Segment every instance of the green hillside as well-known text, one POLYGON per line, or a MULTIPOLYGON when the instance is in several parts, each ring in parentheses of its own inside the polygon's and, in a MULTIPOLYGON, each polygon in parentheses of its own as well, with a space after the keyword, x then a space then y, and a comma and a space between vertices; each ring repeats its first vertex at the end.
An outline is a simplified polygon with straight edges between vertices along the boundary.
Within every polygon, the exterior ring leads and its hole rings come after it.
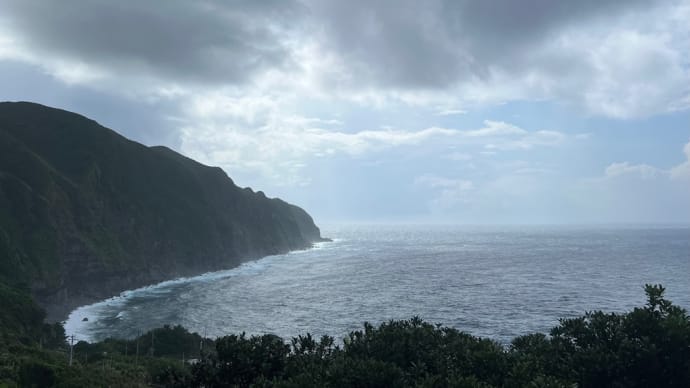
POLYGON ((164 147, 148 147, 129 140, 83 116, 31 103, 0 103, 0 281, 13 286, 28 287, 40 305, 47 309, 49 319, 61 319, 70 308, 132 288, 179 276, 185 276, 231 267, 245 259, 309 247, 312 242, 320 240, 320 231, 306 211, 277 199, 269 199, 263 193, 237 187, 220 168, 205 166, 164 147))

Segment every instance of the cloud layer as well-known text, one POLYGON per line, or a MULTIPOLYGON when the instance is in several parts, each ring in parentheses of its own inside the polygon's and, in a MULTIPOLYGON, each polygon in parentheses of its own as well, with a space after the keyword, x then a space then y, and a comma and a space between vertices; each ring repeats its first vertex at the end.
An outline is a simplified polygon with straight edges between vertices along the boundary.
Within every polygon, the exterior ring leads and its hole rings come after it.
MULTIPOLYGON (((552 99, 580 107, 593 114, 623 118, 638 117, 687 108, 690 103, 689 39, 685 23, 690 17, 690 4, 686 1, 596 1, 558 2, 538 0, 523 2, 501 1, 434 0, 422 3, 410 0, 373 2, 299 1, 109 2, 100 0, 52 2, 2 0, 3 14, 0 18, 0 58, 31 62, 64 81, 94 85, 100 80, 108 89, 118 84, 132 92, 138 89, 163 96, 195 94, 212 89, 242 85, 259 94, 303 93, 365 102, 460 106, 525 99, 552 99)), ((443 111, 463 111, 455 107, 443 111)))
POLYGON ((18 52, 5 55, 26 56, 29 60, 41 61, 45 58, 68 64, 81 64, 84 70, 105 76, 117 77, 122 72, 147 75, 165 82, 242 83, 264 69, 289 67, 290 53, 283 40, 282 31, 289 20, 298 18, 298 4, 288 1, 262 2, 238 1, 229 6, 223 2, 191 2, 175 0, 162 3, 133 1, 129 2, 85 1, 68 0, 60 2, 18 1, 3 1, 5 29, 11 33, 13 46, 18 52))
POLYGON ((86 113, 147 144, 163 143, 208 164, 223 166, 239 184, 256 186, 300 203, 332 197, 323 214, 356 214, 358 206, 390 215, 401 211, 467 220, 494 220, 615 219, 644 201, 649 211, 638 219, 676 218, 678 214, 690 219, 682 200, 690 170, 690 145, 686 145, 683 163, 661 157, 690 136, 686 122, 690 104, 690 0, 633 1, 387 0, 380 1, 254 0, 144 1, 68 0, 63 1, 0 0, 0 95, 7 99, 26 98, 86 113), (627 136, 639 138, 632 152, 619 153, 627 136), (356 186, 377 187, 374 197, 355 192, 356 186), (660 140, 644 132, 653 126, 660 140))

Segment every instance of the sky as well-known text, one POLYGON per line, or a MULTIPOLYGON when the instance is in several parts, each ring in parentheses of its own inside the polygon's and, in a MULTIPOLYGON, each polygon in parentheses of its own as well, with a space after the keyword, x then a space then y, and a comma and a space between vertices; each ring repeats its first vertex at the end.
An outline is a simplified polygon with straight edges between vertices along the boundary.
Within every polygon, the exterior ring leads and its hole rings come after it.
POLYGON ((347 222, 497 224, 690 223, 690 0, 665 1, 437 0, 326 1, 322 0, 212 1, 0 0, 0 100, 31 101, 77 112, 146 145, 164 145, 205 164, 222 167, 235 182, 306 208, 318 223, 347 222))

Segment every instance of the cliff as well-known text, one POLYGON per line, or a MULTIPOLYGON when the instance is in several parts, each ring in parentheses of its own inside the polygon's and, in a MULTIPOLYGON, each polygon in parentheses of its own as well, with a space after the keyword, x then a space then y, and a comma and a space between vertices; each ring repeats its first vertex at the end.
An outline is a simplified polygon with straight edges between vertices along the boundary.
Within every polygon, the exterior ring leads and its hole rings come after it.
POLYGON ((148 147, 129 140, 83 116, 31 103, 0 103, 0 281, 29 288, 40 305, 46 309, 50 320, 62 319, 69 310, 79 305, 114 295, 124 290, 180 276, 189 276, 234 266, 247 259, 304 248, 321 239, 319 230, 305 211, 281 200, 268 198, 262 193, 240 188, 219 168, 205 166, 164 147, 148 147))

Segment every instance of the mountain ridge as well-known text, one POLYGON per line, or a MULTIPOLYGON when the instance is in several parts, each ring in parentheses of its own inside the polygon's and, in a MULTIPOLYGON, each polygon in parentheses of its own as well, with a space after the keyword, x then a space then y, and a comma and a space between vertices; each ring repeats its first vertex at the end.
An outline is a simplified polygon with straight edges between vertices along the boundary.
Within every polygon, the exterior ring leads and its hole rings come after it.
POLYGON ((266 197, 263 192, 238 187, 222 169, 204 165, 163 146, 148 147, 128 139, 88 118, 75 113, 27 102, 1 102, 0 108, 0 281, 29 288, 39 304, 47 310, 49 320, 62 319, 74 307, 114 295, 125 290, 181 276, 191 276, 210 271, 233 267, 248 259, 305 248, 322 239, 318 228, 305 210, 278 199, 266 197))

